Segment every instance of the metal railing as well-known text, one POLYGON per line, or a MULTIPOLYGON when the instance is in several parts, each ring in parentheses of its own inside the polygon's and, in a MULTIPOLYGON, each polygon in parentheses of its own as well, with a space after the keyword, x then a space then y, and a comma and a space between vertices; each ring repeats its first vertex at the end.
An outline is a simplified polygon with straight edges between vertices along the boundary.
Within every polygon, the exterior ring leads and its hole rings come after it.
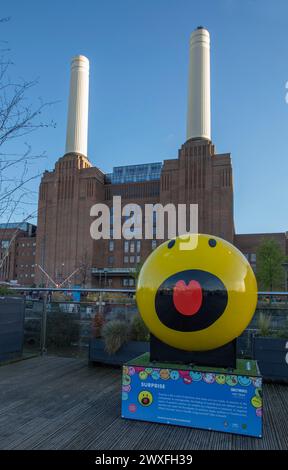
POLYGON ((68 340, 70 334, 70 347, 68 353, 72 351, 74 345, 74 350, 82 350, 87 351, 92 328, 92 321, 96 313, 104 314, 106 319, 126 319, 134 313, 138 313, 134 298, 135 289, 119 289, 105 288, 101 289, 89 288, 26 288, 13 287, 12 289, 25 295, 25 340, 26 348, 39 350, 42 355, 46 353, 48 345, 50 350, 61 350, 61 337, 63 343, 68 340), (75 301, 72 297, 68 297, 56 300, 52 298, 55 293, 66 294, 67 297, 75 293, 86 294, 95 294, 94 299, 92 300, 85 298, 75 301), (78 332, 78 340, 77 338, 76 329, 78 332))
MULTIPOLYGON (((47 349, 52 352, 57 352, 61 350, 68 355, 78 352, 87 354, 88 346, 92 333, 93 321, 97 313, 103 314, 106 321, 114 318, 128 320, 132 315, 137 313, 137 307, 135 299, 135 289, 89 288, 31 288, 13 287, 12 289, 26 295, 25 323, 25 334, 27 347, 39 351, 42 355, 47 353, 47 349), (75 301, 71 298, 57 300, 53 299, 54 293, 77 293, 88 295, 94 295, 94 299, 85 298, 75 301)), ((250 355, 252 338, 258 328, 258 320, 260 312, 268 313, 272 320, 271 327, 276 331, 283 328, 288 329, 288 292, 258 292, 258 304, 256 314, 248 327, 241 336, 239 340, 242 355, 250 355)))

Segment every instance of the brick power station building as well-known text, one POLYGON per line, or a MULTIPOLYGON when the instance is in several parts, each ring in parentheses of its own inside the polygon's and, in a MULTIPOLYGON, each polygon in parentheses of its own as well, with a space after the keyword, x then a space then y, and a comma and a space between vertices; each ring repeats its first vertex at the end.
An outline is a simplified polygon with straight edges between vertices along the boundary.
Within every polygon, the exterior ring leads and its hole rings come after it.
POLYGON ((20 270, 16 253, 13 258, 14 267, 13 276, 20 283, 29 285, 32 273, 34 283, 38 285, 51 285, 45 272, 59 285, 67 278, 70 285, 83 285, 95 287, 134 287, 133 271, 162 240, 126 239, 93 240, 90 234, 90 227, 93 219, 90 215, 90 209, 96 203, 103 203, 111 208, 111 226, 113 226, 113 213, 112 208, 113 196, 121 196, 123 205, 136 202, 143 209, 145 204, 198 204, 198 232, 219 236, 236 245, 248 258, 255 269, 257 247, 263 238, 273 238, 278 241, 284 252, 288 252, 287 233, 236 235, 234 228, 233 199, 233 179, 230 153, 218 154, 211 139, 210 94, 210 38, 207 29, 199 27, 192 33, 190 43, 190 64, 188 93, 187 138, 179 150, 177 158, 152 163, 115 167, 111 174, 105 174, 90 162, 87 153, 89 61, 85 56, 77 56, 72 61, 66 144, 66 153, 56 163, 54 170, 44 173, 39 190, 37 237, 33 235, 36 246, 35 259, 31 263, 34 269, 26 278, 20 270))

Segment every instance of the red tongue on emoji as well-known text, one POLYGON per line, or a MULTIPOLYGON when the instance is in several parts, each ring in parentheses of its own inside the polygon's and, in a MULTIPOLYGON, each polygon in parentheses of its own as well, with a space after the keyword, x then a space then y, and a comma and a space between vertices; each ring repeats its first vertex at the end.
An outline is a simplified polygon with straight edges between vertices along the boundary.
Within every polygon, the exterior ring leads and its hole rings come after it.
POLYGON ((187 316, 191 316, 197 313, 201 306, 203 297, 201 285, 196 280, 191 280, 187 286, 184 280, 179 280, 176 284, 173 290, 173 300, 175 308, 182 314, 187 316))

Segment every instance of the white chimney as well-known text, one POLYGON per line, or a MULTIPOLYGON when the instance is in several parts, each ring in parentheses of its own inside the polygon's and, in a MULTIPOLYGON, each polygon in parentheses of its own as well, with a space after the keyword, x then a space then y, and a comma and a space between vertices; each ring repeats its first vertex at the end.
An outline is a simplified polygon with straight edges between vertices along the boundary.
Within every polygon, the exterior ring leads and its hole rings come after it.
POLYGON ((84 55, 78 55, 73 58, 71 62, 71 68, 70 89, 66 140, 66 146, 65 153, 78 153, 87 156, 88 126, 88 110, 89 88, 89 61, 84 55))
POLYGON ((206 139, 211 140, 211 126, 210 93, 210 36, 208 31, 204 27, 199 27, 191 34, 190 43, 190 55, 189 74, 188 97, 187 133, 187 140, 193 138, 206 139))

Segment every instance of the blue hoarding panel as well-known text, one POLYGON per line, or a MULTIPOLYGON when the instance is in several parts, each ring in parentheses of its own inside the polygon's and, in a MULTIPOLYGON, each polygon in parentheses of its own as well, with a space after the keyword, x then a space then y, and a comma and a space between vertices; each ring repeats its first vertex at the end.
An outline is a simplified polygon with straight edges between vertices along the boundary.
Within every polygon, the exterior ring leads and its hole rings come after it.
POLYGON ((150 368, 129 366, 124 366, 122 380, 122 417, 124 418, 193 427, 258 437, 262 436, 262 377, 253 377, 186 370, 150 368))

